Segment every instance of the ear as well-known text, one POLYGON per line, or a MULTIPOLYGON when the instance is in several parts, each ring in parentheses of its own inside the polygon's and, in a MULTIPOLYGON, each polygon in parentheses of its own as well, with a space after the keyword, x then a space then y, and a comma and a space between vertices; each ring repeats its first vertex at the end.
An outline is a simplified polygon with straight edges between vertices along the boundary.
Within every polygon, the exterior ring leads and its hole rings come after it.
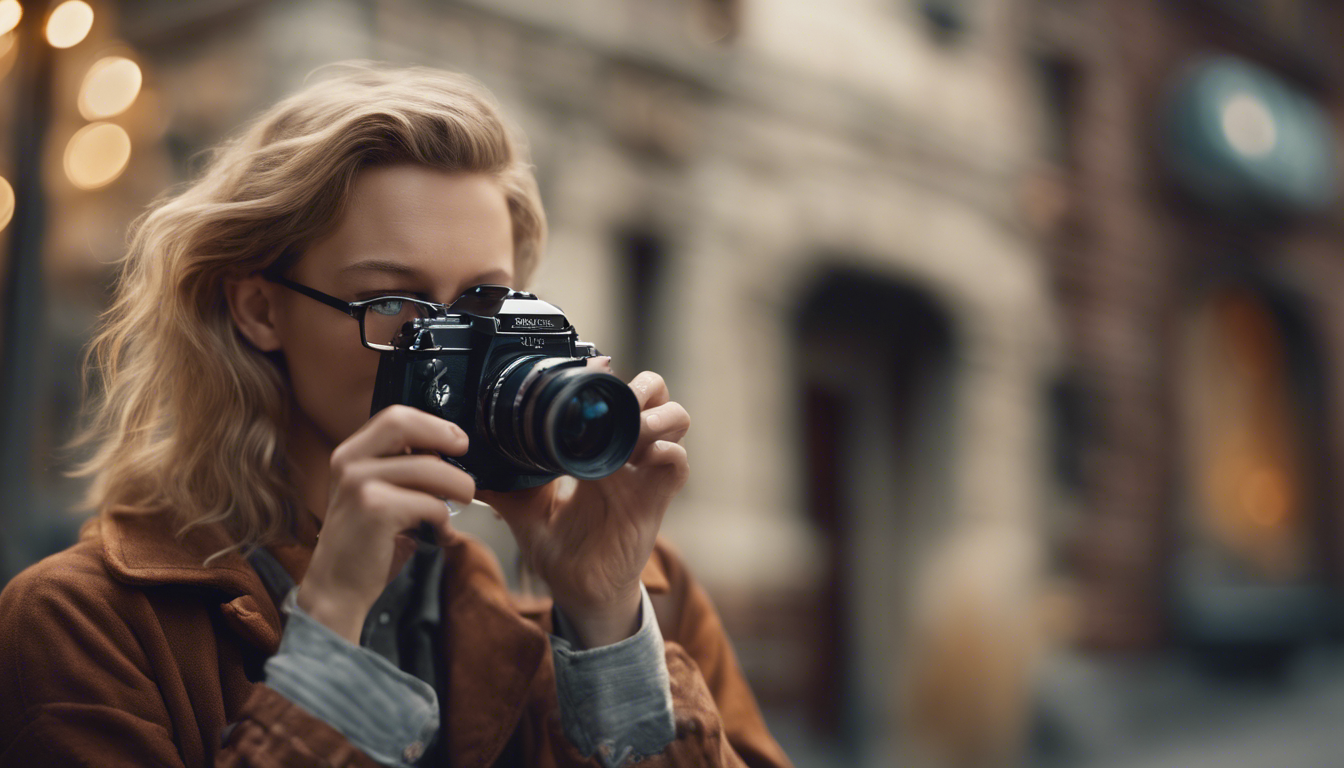
POLYGON ((277 321, 277 286, 256 274, 243 278, 230 279, 225 282, 225 294, 233 322, 246 339, 262 352, 273 352, 281 348, 281 338, 277 321))

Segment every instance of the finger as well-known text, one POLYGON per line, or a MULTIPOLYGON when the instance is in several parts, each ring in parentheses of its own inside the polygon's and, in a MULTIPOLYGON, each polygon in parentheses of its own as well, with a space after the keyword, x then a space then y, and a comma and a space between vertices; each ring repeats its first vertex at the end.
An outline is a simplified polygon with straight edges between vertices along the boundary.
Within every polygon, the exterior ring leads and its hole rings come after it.
POLYGON ((428 493, 399 487, 375 478, 360 484, 351 497, 351 501, 362 510, 366 518, 372 518, 383 527, 389 528, 397 534, 417 528, 423 521, 441 529, 449 517, 449 511, 443 500, 428 493))
POLYGON ((651 484, 665 497, 669 498, 677 493, 684 485, 689 477, 690 470, 687 452, 684 446, 677 443, 659 440, 652 443, 646 451, 641 463, 636 465, 639 470, 650 475, 651 484))
POLYGON ((670 400, 668 390, 663 377, 653 371, 644 371, 633 378, 629 385, 635 394, 641 410, 662 405, 670 400))
POLYGON ((401 455, 410 450, 426 449, 449 455, 462 455, 468 448, 467 434, 454 423, 406 405, 392 405, 376 414, 349 438, 338 446, 332 456, 333 467, 340 462, 367 457, 401 455))
POLYGON ((675 402, 669 402, 642 412, 641 417, 641 429, 632 457, 639 457, 655 440, 663 440, 671 442, 679 442, 690 429, 690 416, 680 404, 675 402))
POLYGON ((418 454, 378 458, 365 458, 342 466, 334 479, 338 486, 344 484, 349 486, 373 480, 378 480, 403 488, 420 491, 441 499, 450 499, 467 505, 475 495, 475 482, 466 472, 435 455, 418 454))

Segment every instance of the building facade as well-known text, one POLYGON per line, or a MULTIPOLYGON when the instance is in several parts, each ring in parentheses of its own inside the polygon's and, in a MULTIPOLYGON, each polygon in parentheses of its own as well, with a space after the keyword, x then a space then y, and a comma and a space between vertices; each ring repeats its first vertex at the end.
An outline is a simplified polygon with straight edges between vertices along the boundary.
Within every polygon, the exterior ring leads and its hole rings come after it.
POLYGON ((1336 44, 1344 23, 1336 4, 1321 2, 1190 2, 1040 3, 1036 16, 1043 68, 1050 76, 1058 162, 1070 202, 1057 232, 1053 261, 1071 362, 1063 380, 1068 426, 1062 445, 1078 458, 1068 483, 1083 510, 1073 532, 1073 565, 1084 581, 1082 636, 1096 648, 1151 649, 1175 643, 1266 662, 1309 640, 1337 636, 1341 502, 1331 476, 1341 453, 1339 250, 1344 243, 1338 198, 1341 89, 1344 61, 1336 44))
POLYGON ((106 39, 125 42, 142 63, 150 96, 145 131, 125 178, 97 193, 60 192, 82 226, 53 233, 50 259, 109 261, 121 246, 116 204, 144 205, 157 190, 191 175, 197 155, 326 63, 353 58, 457 68, 484 81, 528 136, 551 226, 550 250, 532 288, 566 309, 582 336, 612 354, 619 375, 657 369, 692 415, 690 483, 666 518, 665 530, 713 594, 772 723, 805 722, 835 745, 830 763, 885 765, 896 755, 949 762, 961 737, 944 716, 918 717, 951 675, 952 701, 978 700, 977 662, 1003 671, 999 709, 968 721, 996 745, 1017 739, 1034 629, 1030 611, 1056 499, 1049 473, 1045 394, 1060 371, 1060 332, 1052 298, 1053 268, 1041 246, 1059 201, 1043 160, 1050 125, 1042 116, 1033 8, 1010 0, 809 3, 724 0, 419 2, 400 0, 265 3, 161 1, 111 4, 106 39), (939 654, 949 630, 975 639, 959 658, 939 654), (1016 638, 1004 663, 983 651, 1003 637, 1016 638))

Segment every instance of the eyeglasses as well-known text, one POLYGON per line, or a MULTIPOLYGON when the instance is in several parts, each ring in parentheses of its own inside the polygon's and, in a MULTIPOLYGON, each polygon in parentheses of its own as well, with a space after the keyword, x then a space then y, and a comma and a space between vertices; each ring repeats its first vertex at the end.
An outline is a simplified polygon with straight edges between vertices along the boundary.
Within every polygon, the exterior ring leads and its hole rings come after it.
POLYGON ((444 316, 452 309, 480 314, 479 308, 482 302, 500 302, 512 290, 505 286, 480 285, 466 291, 451 306, 402 296, 381 296, 354 302, 347 302, 274 273, 262 272, 264 278, 302 294, 347 314, 359 322, 362 344, 370 349, 385 351, 393 349, 391 342, 406 322, 417 319, 444 316))

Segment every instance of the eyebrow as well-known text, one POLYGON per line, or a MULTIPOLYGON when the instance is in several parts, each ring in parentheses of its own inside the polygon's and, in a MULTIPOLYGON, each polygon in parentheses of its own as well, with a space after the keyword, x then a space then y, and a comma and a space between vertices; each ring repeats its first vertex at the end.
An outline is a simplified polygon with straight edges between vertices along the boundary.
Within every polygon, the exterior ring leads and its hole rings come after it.
MULTIPOLYGON (((337 274, 343 274, 358 271, 381 272, 388 273, 415 279, 421 278, 421 272, 412 267, 398 262, 380 259, 366 259, 354 263, 339 270, 337 274)), ((488 283, 512 283, 511 277, 501 271, 496 270, 478 276, 467 285, 476 285, 488 283)))
POLYGON ((406 265, 392 261, 377 259, 365 259, 340 269, 338 274, 343 274, 355 271, 371 271, 391 273, 409 277, 420 277, 419 271, 406 265))

